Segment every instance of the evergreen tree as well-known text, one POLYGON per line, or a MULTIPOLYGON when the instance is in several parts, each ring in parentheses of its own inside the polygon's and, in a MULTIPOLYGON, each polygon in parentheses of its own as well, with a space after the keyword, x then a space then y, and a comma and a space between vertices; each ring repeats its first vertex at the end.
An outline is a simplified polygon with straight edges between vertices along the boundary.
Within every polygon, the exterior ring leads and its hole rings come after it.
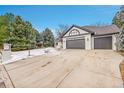
POLYGON ((36 39, 36 30, 33 28, 31 23, 27 21, 24 21, 20 16, 16 16, 10 13, 6 13, 5 15, 1 15, 0 18, 0 48, 3 44, 3 43, 7 42, 12 44, 12 48, 19 50, 22 49, 27 49, 27 48, 29 45, 29 43, 32 47, 33 48, 35 47, 36 39))
POLYGON ((119 12, 117 12, 112 21, 112 24, 114 24, 118 26, 120 28, 121 28, 123 24, 122 23, 120 18, 119 17, 120 13, 119 15, 119 12))
POLYGON ((118 50, 124 50, 124 6, 121 6, 120 11, 117 12, 112 21, 112 25, 113 24, 117 25, 120 29, 121 30, 119 34, 120 35, 115 36, 117 37, 117 40, 116 45, 118 50))
POLYGON ((8 21, 6 17, 4 16, 0 16, 0 47, 2 47, 2 45, 5 41, 6 42, 7 39, 9 35, 8 30, 8 21))
POLYGON ((35 29, 36 37, 36 41, 38 44, 41 40, 42 42, 42 37, 40 33, 36 30, 35 29))
POLYGON ((43 44, 44 47, 53 47, 54 45, 54 36, 52 32, 49 28, 46 28, 43 32, 42 34, 43 44))

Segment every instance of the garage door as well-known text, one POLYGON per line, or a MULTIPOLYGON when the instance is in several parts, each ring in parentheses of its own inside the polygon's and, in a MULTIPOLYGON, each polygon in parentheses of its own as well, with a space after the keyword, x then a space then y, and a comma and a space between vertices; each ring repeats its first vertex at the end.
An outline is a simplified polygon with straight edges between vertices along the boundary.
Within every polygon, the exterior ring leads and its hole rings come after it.
POLYGON ((110 37, 104 37, 94 38, 94 49, 112 49, 112 36, 108 36, 110 37))
POLYGON ((85 40, 83 39, 78 39, 74 40, 68 40, 66 41, 66 45, 67 49, 85 49, 85 40))

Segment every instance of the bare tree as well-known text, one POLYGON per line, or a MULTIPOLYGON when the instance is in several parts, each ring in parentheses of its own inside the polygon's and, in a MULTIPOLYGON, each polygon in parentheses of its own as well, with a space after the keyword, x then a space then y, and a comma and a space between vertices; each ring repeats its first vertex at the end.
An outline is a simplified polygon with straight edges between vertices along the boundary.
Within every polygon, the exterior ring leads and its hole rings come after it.
POLYGON ((56 30, 57 38, 59 38, 68 30, 69 26, 68 25, 60 24, 56 30))

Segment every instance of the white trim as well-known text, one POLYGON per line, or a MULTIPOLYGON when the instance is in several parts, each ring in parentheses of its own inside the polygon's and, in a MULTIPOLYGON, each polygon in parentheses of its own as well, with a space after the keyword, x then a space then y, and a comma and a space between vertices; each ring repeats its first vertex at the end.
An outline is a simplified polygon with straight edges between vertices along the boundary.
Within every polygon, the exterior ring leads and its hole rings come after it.
POLYGON ((91 50, 92 48, 92 40, 91 36, 92 38, 91 34, 87 34, 89 35, 85 35, 85 49, 87 50, 91 50))
POLYGON ((116 35, 118 34, 113 34, 112 37, 112 48, 113 50, 117 50, 117 48, 115 44, 116 44, 117 40, 116 35))
POLYGON ((79 39, 85 39, 85 35, 80 35, 82 36, 76 36, 66 37, 67 40, 71 40, 72 38, 72 40, 79 39))
MULTIPOLYGON (((86 31, 76 27, 72 27, 63 37, 65 37, 70 36, 70 35, 69 35, 72 30, 76 30, 79 31, 80 34, 79 35, 83 34, 87 34, 90 33, 86 31)), ((72 36, 74 35, 71 35, 71 37, 72 36)))
POLYGON ((91 49, 94 49, 94 38, 95 37, 91 36, 91 49))
POLYGON ((102 35, 100 36, 92 36, 95 38, 107 37, 113 36, 111 35, 102 35))
POLYGON ((62 44, 64 50, 65 48, 66 50, 66 38, 63 38, 63 43, 62 41, 63 46, 62 44))

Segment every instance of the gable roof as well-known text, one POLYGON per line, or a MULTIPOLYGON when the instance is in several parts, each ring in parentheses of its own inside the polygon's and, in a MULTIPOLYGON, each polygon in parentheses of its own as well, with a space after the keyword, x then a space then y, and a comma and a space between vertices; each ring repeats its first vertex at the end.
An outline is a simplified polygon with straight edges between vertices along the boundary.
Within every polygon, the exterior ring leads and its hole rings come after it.
POLYGON ((87 32, 91 33, 91 34, 95 33, 89 30, 76 25, 72 25, 65 33, 63 33, 62 37, 70 30, 74 27, 84 30, 87 32))
POLYGON ((86 28, 84 29, 89 30, 93 32, 94 32, 95 35, 99 35, 110 34, 119 33, 120 31, 120 29, 115 25, 111 25, 107 26, 103 26, 101 27, 93 26, 84 26, 80 28, 86 28))
POLYGON ((81 27, 76 25, 72 25, 65 33, 63 33, 62 37, 71 29, 74 27, 84 30, 94 35, 101 35, 110 34, 119 33, 120 31, 120 29, 115 25, 104 26, 100 27, 96 26, 83 26, 81 27))

